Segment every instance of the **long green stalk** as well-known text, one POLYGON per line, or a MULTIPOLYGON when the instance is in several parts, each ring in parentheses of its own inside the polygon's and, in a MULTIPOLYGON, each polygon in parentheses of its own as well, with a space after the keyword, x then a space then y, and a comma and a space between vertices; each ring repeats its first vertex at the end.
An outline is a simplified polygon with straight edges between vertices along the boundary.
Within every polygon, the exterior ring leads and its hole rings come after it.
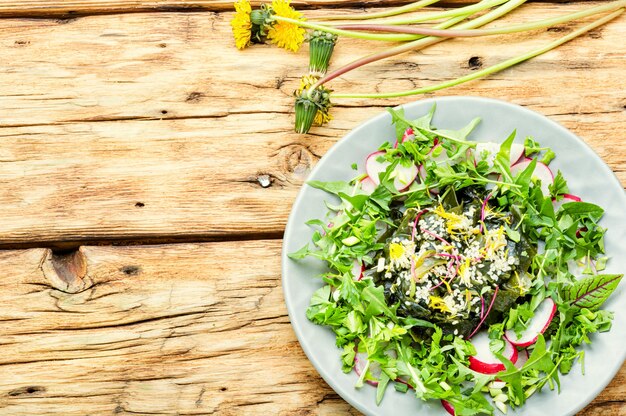
POLYGON ((466 30, 444 29, 409 27, 388 25, 366 24, 351 24, 336 26, 337 29, 352 30, 360 30, 378 32, 386 32, 412 34, 443 37, 471 37, 513 33, 534 30, 552 26, 583 18, 597 14, 612 11, 621 8, 626 7, 626 0, 621 0, 561 16, 528 23, 488 29, 472 29, 466 30))
POLYGON ((377 12, 362 13, 347 15, 336 15, 322 16, 315 19, 316 20, 364 20, 394 16, 396 15, 415 11, 430 5, 439 1, 440 0, 422 0, 399 7, 377 12))
POLYGON ((537 56, 547 52, 581 35, 602 25, 615 18, 624 12, 622 8, 575 31, 542 47, 484 69, 453 80, 417 89, 398 92, 374 94, 331 94, 331 98, 335 99, 346 98, 393 98, 426 93, 454 86, 498 72, 537 56))
POLYGON ((374 40, 396 42, 412 41, 422 36, 420 36, 413 34, 377 34, 358 31, 354 31, 339 29, 306 21, 289 18, 277 15, 272 15, 270 19, 276 21, 281 21, 294 24, 295 25, 309 29, 322 31, 341 36, 369 40, 374 40))
MULTIPOLYGON (((387 50, 366 56, 356 60, 324 76, 313 85, 311 89, 314 89, 333 79, 361 66, 383 59, 413 50, 419 50, 447 39, 445 38, 429 36, 391 48, 387 50)), ((461 30, 477 28, 497 19, 523 4, 527 0, 509 0, 508 2, 489 12, 477 18, 458 25, 456 28, 461 30)), ((489 0, 484 0, 477 5, 489 3, 489 0)), ((457 19, 458 17, 450 20, 457 19)))
MULTIPOLYGON (((473 14, 489 8, 497 6, 507 2, 509 0, 487 0, 471 5, 430 14, 421 14, 416 16, 404 18, 384 20, 376 23, 382 24, 393 25, 409 24, 442 19, 463 15, 473 14)), ((337 23, 331 22, 321 22, 321 24, 330 25, 337 25, 337 23)))

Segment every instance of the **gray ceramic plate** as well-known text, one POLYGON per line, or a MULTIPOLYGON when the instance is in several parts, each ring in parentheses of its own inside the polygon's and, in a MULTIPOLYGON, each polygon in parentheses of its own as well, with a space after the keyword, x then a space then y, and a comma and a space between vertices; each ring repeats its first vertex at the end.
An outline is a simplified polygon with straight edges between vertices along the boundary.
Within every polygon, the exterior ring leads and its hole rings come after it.
MULTIPOLYGON (((543 116, 519 106, 500 101, 474 97, 447 97, 419 101, 403 106, 408 118, 416 118, 428 112, 433 104, 438 104, 433 124, 442 129, 459 129, 476 116, 483 120, 469 138, 479 141, 502 141, 516 128, 519 142, 529 135, 553 149, 558 156, 550 166, 562 171, 569 183, 571 192, 580 196, 586 201, 601 205, 606 211, 602 224, 609 229, 606 235, 606 249, 611 258, 606 273, 623 273, 626 269, 626 198, 623 188, 612 172, 582 140, 558 124, 543 116)), ((358 377, 353 373, 345 374, 341 371, 340 352, 334 345, 334 335, 330 329, 315 325, 308 321, 305 314, 312 293, 321 286, 321 280, 315 277, 325 270, 320 263, 313 261, 293 261, 286 256, 310 241, 312 231, 304 222, 313 218, 323 218, 325 211, 323 201, 331 199, 330 195, 304 184, 295 202, 285 231, 282 258, 282 281, 286 304, 293 327, 304 351, 324 380, 349 403, 367 415, 446 415, 439 402, 422 402, 409 393, 403 394, 389 388, 380 406, 375 405, 375 388, 366 384, 361 390, 353 388, 358 377)), ((523 408, 509 414, 529 416, 538 415, 572 415, 584 407, 605 388, 620 368, 626 356, 626 291, 623 283, 604 306, 616 314, 611 332, 593 336, 591 346, 586 346, 585 375, 581 375, 580 366, 575 366, 570 375, 562 377, 562 390, 560 394, 547 389, 531 398, 523 408)), ((395 138, 390 115, 384 112, 355 129, 333 146, 319 162, 310 175, 309 180, 347 180, 355 176, 350 164, 356 163, 363 172, 365 157, 384 142, 395 138)))

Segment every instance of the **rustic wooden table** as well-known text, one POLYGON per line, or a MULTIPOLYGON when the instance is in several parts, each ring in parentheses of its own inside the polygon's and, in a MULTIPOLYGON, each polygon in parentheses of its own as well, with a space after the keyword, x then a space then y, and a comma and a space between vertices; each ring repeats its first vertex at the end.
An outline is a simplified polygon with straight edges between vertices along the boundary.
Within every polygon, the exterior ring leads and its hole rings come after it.
MULTIPOLYGON (((155 414, 283 415, 358 414, 324 383, 301 350, 287 318, 280 283, 281 238, 291 204, 312 166, 345 133, 389 105, 412 101, 338 101, 333 122, 306 135, 293 134, 292 94, 307 63, 306 47, 298 55, 261 45, 242 51, 235 50, 230 31, 231 2, 219 0, 1 0, 0 147, 0 285, 0 334, 0 413, 12 415, 155 414)), ((531 108, 566 126, 592 146, 626 185, 626 41, 626 18, 621 18, 539 58, 486 79, 444 91, 435 95, 476 95, 503 99, 531 108)), ((337 90, 395 90, 449 79, 509 57, 570 29, 566 25, 541 32, 446 43, 353 72, 331 84, 337 90)), ((625 366, 609 387, 581 415, 626 415, 625 366)), ((579 9, 590 1, 567 4, 531 3, 504 20, 526 21, 579 9)), ((312 17, 320 4, 354 11, 376 1, 314 0, 294 3, 312 17)), ((359 40, 339 43, 333 66, 348 62, 374 46, 359 40)))

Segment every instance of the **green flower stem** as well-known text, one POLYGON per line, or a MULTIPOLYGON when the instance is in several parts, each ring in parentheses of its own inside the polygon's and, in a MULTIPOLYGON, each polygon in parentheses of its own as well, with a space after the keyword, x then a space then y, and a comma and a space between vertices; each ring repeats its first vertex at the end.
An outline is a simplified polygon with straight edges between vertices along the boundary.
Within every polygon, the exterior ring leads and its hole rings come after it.
MULTIPOLYGON (((510 0, 487 0, 471 5, 457 8, 435 13, 427 14, 421 14, 417 16, 397 19, 389 19, 377 23, 389 25, 399 25, 444 19, 461 15, 470 15, 501 4, 505 3, 510 0)), ((337 25, 335 22, 323 22, 324 24, 333 25, 337 25)))
POLYGON ((496 28, 484 29, 456 30, 397 26, 391 25, 359 24, 351 24, 336 26, 337 29, 352 30, 360 30, 378 32, 386 32, 414 34, 443 37, 471 37, 513 33, 534 30, 552 26, 583 18, 597 14, 612 11, 621 8, 626 7, 626 0, 622 0, 613 2, 557 17, 528 23, 496 28))
MULTIPOLYGON (((426 37, 391 48, 387 50, 366 56, 350 63, 322 77, 312 88, 316 88, 345 73, 364 65, 409 51, 419 50, 444 40, 446 38, 432 37, 426 37)), ((497 19, 523 4, 527 0, 511 0, 506 3, 491 11, 479 17, 456 26, 459 30, 472 29, 482 26, 492 21, 497 19)), ((436 29, 445 29, 465 19, 458 16, 439 25, 436 29), (450 26, 443 26, 448 24, 450 26)), ((489 3, 489 0, 484 0, 476 5, 489 3)))
POLYGON ((604 24, 613 19, 625 11, 622 8, 575 31, 542 47, 484 69, 453 80, 417 89, 398 92, 375 94, 332 94, 330 98, 393 98, 426 93, 454 86, 498 72, 542 54, 547 52, 579 36, 604 24))
POLYGON ((315 19, 316 20, 364 20, 394 16, 396 15, 415 11, 439 1, 440 0, 422 0, 399 7, 377 12, 352 14, 350 15, 336 15, 322 16, 315 19))
POLYGON ((322 31, 336 35, 368 40, 373 40, 395 42, 411 41, 417 39, 420 35, 404 34, 376 34, 357 31, 350 31, 322 25, 301 20, 293 19, 287 17, 276 15, 272 15, 269 21, 281 21, 293 24, 305 28, 322 31))

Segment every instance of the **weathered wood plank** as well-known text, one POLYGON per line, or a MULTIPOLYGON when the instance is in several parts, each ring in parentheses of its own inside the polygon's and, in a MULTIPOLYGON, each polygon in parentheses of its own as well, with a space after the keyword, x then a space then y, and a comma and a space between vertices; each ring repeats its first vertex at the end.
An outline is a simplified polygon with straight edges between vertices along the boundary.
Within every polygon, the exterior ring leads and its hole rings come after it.
MULTIPOLYGON (((357 414, 322 381, 301 350, 290 325, 282 298, 279 261, 281 241, 265 241, 130 247, 83 247, 87 273, 93 284, 81 293, 69 294, 53 289, 40 267, 45 249, 0 252, 0 324, 2 332, 0 353, 0 413, 15 415, 72 415, 121 413, 255 415, 319 415, 357 414)), ((626 398, 626 370, 625 366, 608 388, 581 414, 615 416, 623 414, 626 398)))
MULTIPOLYGON (((79 242, 207 240, 225 238, 280 237, 295 194, 313 165, 339 137, 388 106, 411 101, 417 98, 384 101, 346 100, 336 103, 335 118, 327 127, 314 129, 311 136, 292 133, 292 94, 307 63, 306 51, 296 54, 261 45, 239 52, 233 47, 228 24, 231 14, 184 13, 150 13, 87 17, 64 23, 47 20, 6 19, 0 34, 2 48, 0 104, 4 110, 0 122, 0 180, 3 220, 0 224, 0 247, 75 244, 79 242), (264 189, 258 179, 268 174, 272 185, 264 189)), ((432 95, 471 95, 495 97, 521 104, 547 115, 574 131, 590 144, 626 184, 626 144, 616 132, 626 130, 623 66, 626 53, 624 18, 550 53, 486 80, 474 82, 432 95)), ((553 31, 528 35, 446 42, 427 50, 357 70, 331 84, 338 91, 394 90, 436 82, 467 73, 470 58, 487 66, 559 35, 553 31), (501 44, 511 38, 516 43, 501 44)), ((553 5, 534 3, 505 20, 525 21, 578 9, 578 5, 553 5)), ((360 41, 342 41, 337 47, 334 66, 353 60, 371 45, 360 41)))
MULTIPOLYGON (((229 11, 233 9, 233 1, 225 0, 74 0, 70 1, 48 0, 37 0, 15 1, 7 0, 0 2, 0 17, 69 17, 99 14, 148 12, 195 11, 229 11)), ((415 0, 394 0, 382 2, 378 0, 292 0, 292 4, 299 9, 333 8, 346 7, 388 7, 410 3, 415 0)), ((475 3, 479 0, 442 0, 438 5, 455 6, 475 3)), ((568 2, 572 0, 530 0, 534 1, 542 1, 555 3, 568 2)), ((250 2, 255 6, 266 2, 257 0, 250 2)))

